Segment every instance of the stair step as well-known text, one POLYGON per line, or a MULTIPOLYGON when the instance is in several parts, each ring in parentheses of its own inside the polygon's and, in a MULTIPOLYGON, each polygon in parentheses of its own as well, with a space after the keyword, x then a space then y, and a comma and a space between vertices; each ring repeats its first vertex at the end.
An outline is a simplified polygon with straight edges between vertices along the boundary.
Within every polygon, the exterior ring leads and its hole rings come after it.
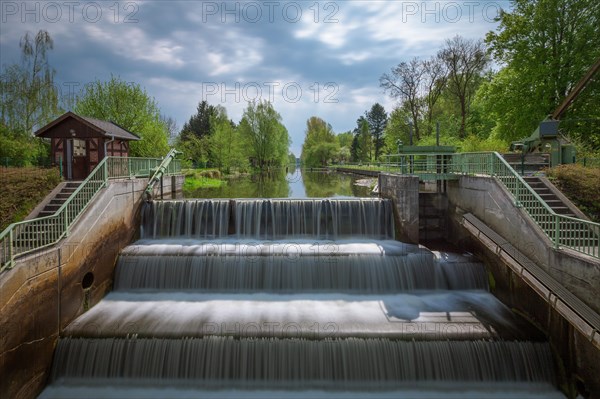
POLYGON ((41 210, 37 217, 41 217, 50 216, 54 215, 55 212, 43 210, 41 210))

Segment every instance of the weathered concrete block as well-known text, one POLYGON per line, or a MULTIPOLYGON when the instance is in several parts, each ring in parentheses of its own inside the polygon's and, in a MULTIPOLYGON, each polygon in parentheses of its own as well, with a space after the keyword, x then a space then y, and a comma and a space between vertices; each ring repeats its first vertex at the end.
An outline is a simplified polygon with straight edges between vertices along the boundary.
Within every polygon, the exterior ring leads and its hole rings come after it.
POLYGON ((395 175, 382 173, 379 177, 379 182, 380 196, 393 200, 397 231, 396 238, 403 242, 414 243, 419 243, 419 180, 417 176, 395 175))

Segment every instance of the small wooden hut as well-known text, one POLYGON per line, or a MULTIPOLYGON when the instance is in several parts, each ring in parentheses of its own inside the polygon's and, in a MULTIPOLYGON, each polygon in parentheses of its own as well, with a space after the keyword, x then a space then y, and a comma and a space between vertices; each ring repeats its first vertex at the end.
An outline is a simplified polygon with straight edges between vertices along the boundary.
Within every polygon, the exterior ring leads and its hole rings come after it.
POLYGON ((129 142, 133 140, 140 140, 140 137, 114 123, 87 117, 80 116, 72 112, 67 112, 52 122, 35 132, 35 136, 51 139, 51 146, 52 160, 57 165, 62 165, 63 174, 66 180, 84 180, 105 156, 116 156, 127 157, 129 153, 129 142))

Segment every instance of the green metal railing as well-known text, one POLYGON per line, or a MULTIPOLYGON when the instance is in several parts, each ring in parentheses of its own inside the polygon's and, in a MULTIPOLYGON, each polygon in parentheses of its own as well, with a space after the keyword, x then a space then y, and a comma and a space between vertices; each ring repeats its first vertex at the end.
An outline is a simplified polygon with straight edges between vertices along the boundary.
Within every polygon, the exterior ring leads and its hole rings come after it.
POLYGON ((455 179, 461 175, 482 176, 490 176, 495 178, 512 194, 516 206, 522 207, 551 240, 555 248, 565 247, 600 259, 600 224, 556 213, 546 203, 505 160, 498 152, 484 152, 478 153, 436 154, 402 155, 387 155, 386 162, 378 167, 385 171, 416 175, 423 180, 455 179))
MULTIPOLYGON (((0 272, 13 267, 15 258, 55 244, 61 239, 69 234, 69 230, 73 224, 83 212, 97 193, 107 185, 109 179, 144 177, 151 177, 164 160, 159 158, 107 157, 102 160, 56 212, 54 215, 14 223, 8 226, 0 235, 0 272)), ((180 173, 181 169, 180 161, 173 160, 165 171, 167 175, 180 173)))

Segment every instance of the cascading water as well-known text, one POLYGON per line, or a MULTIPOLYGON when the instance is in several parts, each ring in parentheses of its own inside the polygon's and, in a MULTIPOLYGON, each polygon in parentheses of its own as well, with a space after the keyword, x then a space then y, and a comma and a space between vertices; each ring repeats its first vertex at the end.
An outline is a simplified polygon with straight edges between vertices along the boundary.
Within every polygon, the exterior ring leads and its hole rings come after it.
POLYGON ((146 205, 142 215, 141 239, 123 251, 117 263, 114 290, 96 306, 73 322, 65 331, 56 351, 50 384, 42 394, 43 398, 64 397, 324 397, 398 397, 491 398, 512 397, 535 398, 562 397, 553 387, 552 357, 547 343, 526 341, 531 336, 523 323, 487 291, 487 276, 481 264, 468 256, 449 256, 395 241, 391 203, 380 199, 318 200, 243 200, 164 201, 146 205))

